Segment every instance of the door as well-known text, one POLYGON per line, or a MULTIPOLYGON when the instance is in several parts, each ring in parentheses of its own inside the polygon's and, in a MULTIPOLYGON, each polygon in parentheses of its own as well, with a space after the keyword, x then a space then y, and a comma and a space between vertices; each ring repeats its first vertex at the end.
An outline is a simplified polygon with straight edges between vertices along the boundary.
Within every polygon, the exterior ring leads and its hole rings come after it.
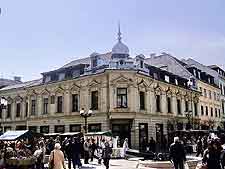
POLYGON ((130 149, 131 147, 131 133, 130 129, 131 125, 128 123, 124 124, 112 124, 112 132, 113 136, 119 136, 118 145, 118 146, 123 147, 123 145, 125 138, 128 138, 128 144, 130 149))
POLYGON ((145 152, 146 150, 147 145, 148 141, 148 123, 139 123, 139 147, 140 151, 141 151, 145 152))

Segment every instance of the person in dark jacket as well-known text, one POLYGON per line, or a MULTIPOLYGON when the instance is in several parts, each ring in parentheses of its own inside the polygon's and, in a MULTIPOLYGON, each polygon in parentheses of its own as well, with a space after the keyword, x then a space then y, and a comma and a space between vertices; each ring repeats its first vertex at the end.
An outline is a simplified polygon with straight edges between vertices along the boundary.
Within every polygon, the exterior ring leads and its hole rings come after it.
POLYGON ((74 169, 76 169, 76 165, 79 167, 77 168, 81 168, 82 164, 80 159, 81 157, 81 149, 80 142, 80 138, 76 137, 74 140, 76 141, 74 143, 73 141, 72 148, 72 153, 73 151, 72 157, 73 165, 74 169))
POLYGON ((208 169, 222 169, 221 158, 222 147, 221 147, 217 141, 212 140, 208 140, 208 147, 204 152, 204 153, 202 161, 203 164, 206 164, 207 168, 208 169))
POLYGON ((154 152, 155 154, 156 150, 156 141, 152 138, 154 137, 151 137, 149 143, 148 147, 149 145, 149 151, 154 152))
POLYGON ((90 147, 91 155, 91 162, 93 161, 95 150, 96 152, 97 146, 95 142, 95 139, 93 139, 92 138, 90 147))
POLYGON ((67 143, 65 143, 65 152, 67 157, 68 163, 68 168, 71 169, 72 157, 73 152, 72 149, 72 145, 74 141, 74 139, 73 138, 69 138, 67 141, 67 143))
POLYGON ((183 144, 181 144, 180 140, 179 142, 179 137, 175 137, 174 140, 174 144, 173 142, 170 146, 170 157, 173 162, 175 169, 184 169, 184 163, 186 160, 186 156, 183 144))
POLYGON ((203 144, 200 136, 197 141, 197 152, 196 157, 197 157, 201 154, 203 158, 203 151, 204 153, 203 148, 203 144))
POLYGON ((90 139, 86 139, 83 145, 84 151, 84 164, 89 164, 88 159, 89 161, 90 155, 90 139))
POLYGON ((110 147, 110 145, 108 141, 105 141, 104 145, 106 146, 103 148, 103 155, 102 153, 103 157, 104 164, 106 168, 107 169, 109 169, 109 162, 111 157, 112 151, 112 147, 110 147))

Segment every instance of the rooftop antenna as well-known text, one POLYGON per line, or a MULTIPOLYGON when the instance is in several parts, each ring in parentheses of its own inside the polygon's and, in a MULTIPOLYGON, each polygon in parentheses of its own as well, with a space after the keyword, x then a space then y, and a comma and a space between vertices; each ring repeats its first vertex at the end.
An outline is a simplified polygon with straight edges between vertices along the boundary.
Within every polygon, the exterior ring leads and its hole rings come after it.
POLYGON ((120 20, 118 23, 118 41, 121 42, 122 37, 121 37, 120 24, 120 20))

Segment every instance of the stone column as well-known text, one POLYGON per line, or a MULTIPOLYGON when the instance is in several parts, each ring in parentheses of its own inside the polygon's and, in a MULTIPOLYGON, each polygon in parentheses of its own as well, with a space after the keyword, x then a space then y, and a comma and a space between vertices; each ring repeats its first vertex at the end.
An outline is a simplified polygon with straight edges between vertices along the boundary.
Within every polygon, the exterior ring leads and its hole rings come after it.
POLYGON ((172 112, 176 117, 178 113, 177 112, 177 99, 175 95, 174 94, 171 98, 171 108, 172 112))
POLYGON ((151 91, 150 92, 150 103, 151 109, 151 113, 155 114, 156 112, 156 100, 155 95, 153 90, 151 91))
POLYGON ((43 99, 41 95, 39 95, 37 96, 36 107, 36 116, 41 116, 43 113, 43 99))
POLYGON ((13 99, 13 101, 11 105, 11 117, 12 121, 15 121, 16 107, 16 103, 13 99))
POLYGON ((148 89, 146 92, 145 99, 146 97, 145 101, 145 105, 147 113, 151 113, 151 105, 150 100, 151 102, 150 95, 151 97, 150 92, 148 89))
POLYGON ((161 109, 161 112, 165 114, 168 112, 167 105, 167 98, 166 93, 162 92, 160 104, 162 105, 160 105, 161 109))
POLYGON ((66 92, 65 90, 64 96, 64 100, 63 98, 64 103, 62 104, 64 104, 63 108, 64 106, 64 113, 65 115, 69 115, 71 111, 71 103, 70 105, 71 101, 71 95, 68 89, 66 92))
POLYGON ((182 116, 185 116, 185 100, 182 96, 181 101, 181 110, 182 116))

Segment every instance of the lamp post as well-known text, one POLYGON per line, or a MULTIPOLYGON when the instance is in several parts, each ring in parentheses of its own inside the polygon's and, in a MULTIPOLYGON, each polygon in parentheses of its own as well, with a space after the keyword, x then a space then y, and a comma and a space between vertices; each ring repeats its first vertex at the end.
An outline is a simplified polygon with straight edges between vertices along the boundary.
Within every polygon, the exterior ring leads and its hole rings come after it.
POLYGON ((192 111, 187 111, 185 114, 188 120, 188 123, 186 127, 187 130, 190 130, 192 127, 190 120, 191 117, 193 117, 192 111))
POLYGON ((84 125, 85 133, 86 135, 87 132, 87 118, 91 116, 92 116, 93 112, 92 110, 85 111, 83 107, 80 112, 80 116, 84 118, 85 122, 85 127, 84 125))
MULTIPOLYGON (((0 109, 1 113, 1 117, 2 117, 3 109, 6 109, 7 107, 8 102, 7 101, 4 97, 1 97, 0 102, 0 107, 1 111, 0 109)), ((3 130, 0 122, 0 132, 4 131, 3 130)))

